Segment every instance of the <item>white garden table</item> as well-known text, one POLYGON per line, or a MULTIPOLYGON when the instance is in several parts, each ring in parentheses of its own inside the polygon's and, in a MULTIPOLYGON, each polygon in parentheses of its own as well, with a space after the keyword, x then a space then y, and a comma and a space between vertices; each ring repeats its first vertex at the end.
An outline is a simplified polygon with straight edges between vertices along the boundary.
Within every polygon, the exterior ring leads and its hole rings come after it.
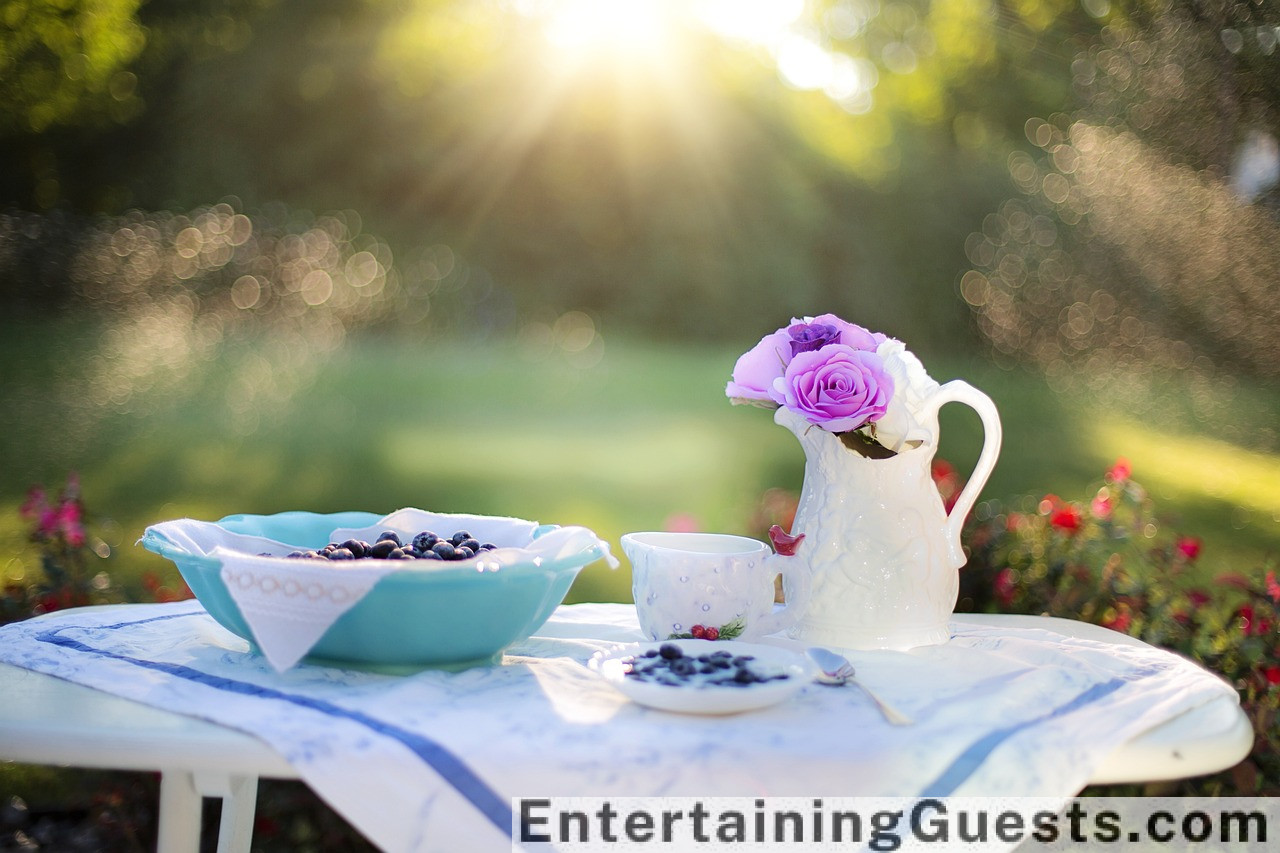
MULTIPOLYGON (((292 765, 257 737, 191 716, 166 711, 20 667, 0 663, 0 759, 26 763, 160 772, 159 849, 168 853, 194 853, 199 846, 202 797, 223 798, 218 851, 247 851, 250 845, 258 778, 300 778, 292 765)), ((1136 737, 1111 754, 1091 776, 1091 783, 1138 783, 1198 776, 1231 767, 1247 754, 1254 739, 1250 724, 1232 698, 1224 695, 1136 737)), ((1044 627, 1061 634, 1120 646, 1140 643, 1132 638, 1084 623, 1046 617, 957 614, 955 623, 1009 628, 1044 627)))

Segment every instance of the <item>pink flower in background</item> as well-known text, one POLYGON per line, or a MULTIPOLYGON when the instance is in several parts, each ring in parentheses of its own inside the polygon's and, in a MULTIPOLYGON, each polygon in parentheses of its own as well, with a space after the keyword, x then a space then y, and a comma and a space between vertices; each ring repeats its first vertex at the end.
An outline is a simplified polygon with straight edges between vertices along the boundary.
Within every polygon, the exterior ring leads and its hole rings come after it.
POLYGON ((1104 489, 1098 492, 1092 500, 1091 505, 1091 511, 1096 518, 1102 519, 1106 519, 1110 517, 1114 509, 1114 504, 1108 492, 1104 489))
POLYGON ((39 514, 36 531, 36 535, 41 538, 51 538, 56 535, 60 526, 60 517, 61 519, 60 507, 45 507, 39 514))
POLYGON ((1264 582, 1268 596, 1275 602, 1280 602, 1280 582, 1277 582, 1275 571, 1267 571, 1264 582))
POLYGON ((874 352, 858 350, 843 344, 833 344, 816 351, 798 353, 787 366, 783 376, 775 381, 773 392, 774 400, 798 413, 811 423, 831 432, 838 433, 855 430, 883 416, 894 391, 893 380, 884 370, 882 361, 874 352))
POLYGON ((1201 551, 1202 542, 1198 537, 1182 537, 1177 541, 1176 546, 1177 550, 1188 560, 1192 561, 1196 559, 1201 551))
POLYGON ((1109 481, 1117 484, 1126 482, 1131 475, 1131 466, 1127 459, 1122 457, 1117 459, 1112 468, 1108 470, 1106 477, 1109 481))
POLYGON ((680 532, 684 533, 699 532, 701 528, 700 522, 696 517, 689 513, 674 513, 666 518, 663 524, 663 530, 670 532, 680 532))
POLYGON ((28 520, 34 520, 44 513, 48 508, 46 493, 42 485, 34 485, 28 491, 25 499, 19 510, 21 517, 28 520))
POLYGON ((994 591, 997 598, 1003 606, 1009 606, 1013 601, 1017 578, 1013 568, 1005 567, 996 574, 994 581, 994 591))
POLYGON ((86 540, 86 535, 83 523, 83 514, 81 505, 78 499, 71 498, 63 500, 57 511, 57 529, 70 545, 77 548, 83 546, 86 540))

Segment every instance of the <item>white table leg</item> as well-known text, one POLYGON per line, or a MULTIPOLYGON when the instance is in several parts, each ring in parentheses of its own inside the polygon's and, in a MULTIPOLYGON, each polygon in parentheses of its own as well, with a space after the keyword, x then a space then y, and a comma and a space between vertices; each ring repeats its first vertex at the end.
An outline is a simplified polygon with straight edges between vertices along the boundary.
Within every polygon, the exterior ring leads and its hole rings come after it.
POLYGON ((223 801, 218 840, 217 853, 249 853, 255 815, 258 780, 256 776, 231 776, 229 780, 229 793, 223 797, 223 801))
POLYGON ((199 853, 202 799, 196 789, 193 774, 189 772, 169 770, 161 774, 157 849, 166 853, 199 853))
POLYGON ((161 780, 158 849, 161 853, 198 853, 201 833, 203 797, 220 797, 223 801, 217 848, 218 853, 248 853, 251 844, 258 783, 257 776, 171 770, 162 773, 161 780))

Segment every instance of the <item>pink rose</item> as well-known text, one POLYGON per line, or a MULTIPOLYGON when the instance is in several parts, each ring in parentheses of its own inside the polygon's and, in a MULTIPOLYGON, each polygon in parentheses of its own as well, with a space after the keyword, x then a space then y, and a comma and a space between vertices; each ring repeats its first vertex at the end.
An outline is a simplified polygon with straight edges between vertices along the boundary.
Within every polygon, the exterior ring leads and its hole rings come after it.
POLYGON ((830 344, 819 350, 797 353, 787 366, 783 376, 774 382, 773 398, 815 425, 834 433, 848 432, 875 421, 884 415, 894 391, 893 380, 884 369, 883 361, 873 351, 859 350, 843 344, 830 344))
POLYGON ((774 403, 770 393, 775 380, 783 376, 785 368, 791 357, 791 337, 787 329, 781 329, 763 338, 755 347, 738 358, 734 368, 732 380, 727 384, 726 395, 732 399, 770 404, 774 403))

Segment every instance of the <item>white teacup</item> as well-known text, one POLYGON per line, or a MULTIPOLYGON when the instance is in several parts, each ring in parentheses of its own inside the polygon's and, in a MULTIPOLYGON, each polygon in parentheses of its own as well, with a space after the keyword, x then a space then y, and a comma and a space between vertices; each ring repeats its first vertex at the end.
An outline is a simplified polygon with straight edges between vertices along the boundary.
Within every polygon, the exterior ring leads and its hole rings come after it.
POLYGON ((788 628, 799 618, 800 600, 775 610, 775 577, 785 568, 787 558, 775 555, 765 543, 745 537, 727 534, 670 532, 637 532, 624 535, 620 543, 633 568, 633 595, 642 631, 653 641, 700 635, 715 639, 756 639, 788 628))

